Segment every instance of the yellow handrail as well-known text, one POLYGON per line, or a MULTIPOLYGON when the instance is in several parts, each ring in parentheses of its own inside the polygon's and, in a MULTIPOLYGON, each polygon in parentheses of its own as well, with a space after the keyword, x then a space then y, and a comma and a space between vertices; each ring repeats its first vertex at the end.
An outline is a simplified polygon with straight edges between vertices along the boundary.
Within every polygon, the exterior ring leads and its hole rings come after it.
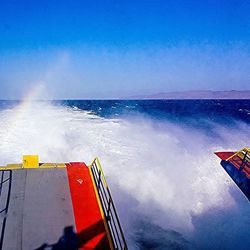
POLYGON ((97 191, 104 214, 106 223, 112 240, 113 246, 115 249, 120 250, 128 250, 125 238, 119 220, 111 194, 109 190, 107 182, 105 177, 98 157, 96 157, 93 161, 89 167, 91 172, 92 172, 93 176, 94 183, 97 190, 97 191))
POLYGON ((98 157, 95 157, 95 158, 91 164, 92 165, 89 167, 93 167, 93 166, 96 162, 97 167, 100 171, 102 178, 104 182, 105 187, 108 188, 107 182, 103 172, 103 169, 102 168, 98 157))
POLYGON ((242 149, 238 151, 226 159, 226 161, 230 160, 231 159, 237 155, 238 155, 243 152, 245 152, 250 155, 250 149, 248 148, 242 148, 242 149))

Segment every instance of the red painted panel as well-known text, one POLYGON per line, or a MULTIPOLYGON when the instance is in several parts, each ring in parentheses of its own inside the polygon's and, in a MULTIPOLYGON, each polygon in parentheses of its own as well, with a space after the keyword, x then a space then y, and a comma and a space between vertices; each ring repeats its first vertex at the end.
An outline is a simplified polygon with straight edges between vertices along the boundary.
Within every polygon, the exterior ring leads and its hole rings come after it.
POLYGON ((234 154, 236 152, 215 152, 215 153, 220 159, 225 160, 234 154))
POLYGON ((76 227, 79 243, 80 249, 110 249, 110 248, 105 228, 96 196, 90 173, 88 167, 83 163, 69 163, 71 164, 66 164, 71 195, 75 220, 76 227))

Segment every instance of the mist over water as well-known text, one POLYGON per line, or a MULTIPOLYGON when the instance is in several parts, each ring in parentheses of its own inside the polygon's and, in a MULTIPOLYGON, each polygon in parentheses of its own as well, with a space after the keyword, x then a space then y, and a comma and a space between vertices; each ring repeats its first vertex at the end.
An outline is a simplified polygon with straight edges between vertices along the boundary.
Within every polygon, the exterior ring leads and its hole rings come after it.
MULTIPOLYGON (((136 102, 126 103, 112 106, 109 102, 109 112, 103 113, 107 104, 102 102, 95 106, 83 109, 81 105, 73 105, 56 103, 27 101, 8 105, 1 105, 0 112, 0 166, 9 163, 20 162, 23 154, 39 154, 41 162, 55 162, 84 161, 89 164, 95 156, 99 156, 116 204, 130 249, 247 249, 250 244, 248 233, 250 229, 250 205, 220 166, 220 161, 212 152, 222 150, 236 150, 249 145, 250 132, 248 119, 239 119, 243 112, 247 114, 246 107, 241 108, 237 107, 238 116, 233 113, 231 117, 228 111, 226 120, 221 121, 220 115, 211 117, 206 113, 198 112, 183 115, 180 111, 173 112, 168 115, 158 115, 161 110, 158 106, 149 115, 150 106, 139 108, 136 102), (122 104, 123 112, 117 111, 122 104)), ((166 104, 162 109, 167 109, 166 104)))

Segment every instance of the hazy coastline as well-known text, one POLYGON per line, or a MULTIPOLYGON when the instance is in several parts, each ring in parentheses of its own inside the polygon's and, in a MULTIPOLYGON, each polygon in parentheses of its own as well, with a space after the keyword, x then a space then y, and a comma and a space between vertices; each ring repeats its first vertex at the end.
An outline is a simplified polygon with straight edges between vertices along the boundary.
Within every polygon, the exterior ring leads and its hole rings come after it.
POLYGON ((128 97, 121 99, 250 99, 250 90, 240 91, 235 90, 225 91, 218 91, 204 90, 198 91, 200 90, 195 90, 195 91, 165 92, 148 95, 136 95, 128 97))

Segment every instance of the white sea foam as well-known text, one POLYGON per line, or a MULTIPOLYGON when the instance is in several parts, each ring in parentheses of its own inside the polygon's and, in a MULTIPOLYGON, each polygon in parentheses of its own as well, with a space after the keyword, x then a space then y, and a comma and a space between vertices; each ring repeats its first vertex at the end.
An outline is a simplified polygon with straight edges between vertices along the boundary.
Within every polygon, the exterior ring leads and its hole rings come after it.
POLYGON ((215 150, 228 149, 237 149, 247 145, 249 136, 249 126, 245 124, 238 124, 237 129, 225 127, 217 124, 212 125, 219 138, 208 136, 203 131, 168 122, 156 122, 147 118, 104 119, 79 109, 53 105, 48 103, 28 102, 17 107, 0 111, 0 165, 12 162, 20 162, 22 154, 39 154, 41 162, 51 162, 83 161, 90 163, 95 156, 99 156, 116 202, 127 235, 131 235, 133 231, 131 227, 137 215, 147 219, 165 229, 177 230, 182 233, 188 238, 192 239, 192 232, 198 232, 193 219, 205 214, 212 209, 227 209, 238 205, 229 190, 234 186, 219 164, 220 162, 213 153, 215 150))

